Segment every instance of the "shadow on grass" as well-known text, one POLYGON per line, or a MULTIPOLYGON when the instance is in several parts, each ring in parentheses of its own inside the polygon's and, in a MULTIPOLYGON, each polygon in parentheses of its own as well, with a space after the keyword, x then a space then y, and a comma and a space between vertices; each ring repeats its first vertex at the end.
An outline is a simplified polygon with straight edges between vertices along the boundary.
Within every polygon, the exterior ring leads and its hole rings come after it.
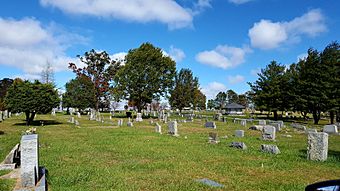
MULTIPOLYGON (((328 158, 330 158, 335 161, 340 162, 340 151, 328 150, 328 158)), ((299 150, 299 157, 305 159, 307 159, 307 150, 305 149, 301 149, 303 150, 299 150)))
MULTIPOLYGON (((30 126, 42 126, 43 123, 43 126, 52 125, 56 125, 63 124, 55 120, 36 120, 32 122, 31 122, 30 126)), ((15 123, 14 126, 24 126, 26 125, 26 121, 24 119, 23 121, 25 122, 21 123, 15 123)))

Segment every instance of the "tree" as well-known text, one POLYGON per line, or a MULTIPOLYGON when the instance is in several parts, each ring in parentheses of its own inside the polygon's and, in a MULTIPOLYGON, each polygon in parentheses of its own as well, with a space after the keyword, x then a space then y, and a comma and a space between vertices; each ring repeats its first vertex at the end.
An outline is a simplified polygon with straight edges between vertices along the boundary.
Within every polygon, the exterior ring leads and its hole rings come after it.
POLYGON ((249 105, 248 100, 246 94, 241 94, 239 95, 238 96, 238 102, 237 103, 246 107, 250 106, 249 105))
POLYGON ((264 108, 268 111, 273 111, 274 115, 274 120, 277 120, 278 117, 277 112, 282 105, 282 91, 283 77, 285 70, 285 66, 279 64, 275 61, 272 61, 266 68, 261 70, 261 73, 258 74, 260 78, 253 83, 247 83, 249 84, 254 95, 252 95, 255 105, 260 108, 264 108))
POLYGON ((50 62, 48 60, 47 62, 41 73, 41 82, 44 83, 49 83, 54 84, 54 71, 52 66, 50 62))
POLYGON ((239 102, 238 98, 239 98, 237 94, 237 93, 230 89, 231 90, 227 90, 226 94, 229 105, 231 103, 237 103, 239 102))
POLYGON ((66 91, 63 96, 63 105, 66 107, 70 107, 77 108, 81 110, 83 110, 87 108, 91 108, 95 107, 96 99, 95 93, 96 95, 96 93, 94 85, 89 77, 88 77, 84 75, 79 75, 74 79, 70 80, 65 86, 66 87, 66 91))
POLYGON ((29 126, 33 120, 36 113, 40 113, 45 114, 51 111, 54 107, 58 106, 59 102, 58 92, 54 88, 52 84, 41 84, 38 80, 33 83, 28 81, 23 81, 20 79, 15 79, 13 84, 8 90, 7 94, 5 98, 5 102, 10 111, 15 112, 24 112, 26 116, 26 125, 29 126))
POLYGON ((175 77, 175 85, 173 90, 171 90, 171 95, 169 99, 170 105, 174 108, 178 108, 181 112, 184 107, 189 107, 192 105, 196 105, 195 101, 197 101, 195 99, 199 98, 198 92, 198 86, 199 86, 197 77, 193 77, 193 72, 189 69, 182 69, 177 73, 175 77))
POLYGON ((215 106, 215 104, 216 106, 215 101, 214 99, 209 99, 211 100, 208 100, 207 104, 207 108, 211 109, 216 107, 215 106))
POLYGON ((198 89, 196 89, 195 92, 194 102, 194 106, 199 109, 202 110, 206 109, 206 96, 198 89))
POLYGON ((6 107, 4 101, 5 97, 9 87, 14 83, 13 79, 6 78, 2 78, 4 79, 0 80, 0 111, 6 110, 6 107))
POLYGON ((215 102, 215 106, 219 107, 217 108, 220 109, 221 109, 225 107, 227 102, 227 94, 224 92, 220 92, 216 95, 215 102))
POLYGON ((95 104, 95 109, 98 110, 103 99, 108 99, 110 87, 110 83, 113 83, 112 78, 116 73, 120 66, 120 62, 116 62, 110 58, 108 53, 104 51, 100 52, 97 52, 93 49, 88 52, 85 52, 84 56, 78 56, 81 62, 85 64, 85 67, 79 68, 73 63, 69 63, 69 68, 73 70, 78 76, 83 75, 87 76, 92 82, 95 88, 95 95, 96 99, 95 104))
POLYGON ((134 101, 139 113, 147 103, 151 103, 152 100, 158 98, 162 96, 167 96, 170 90, 173 88, 174 80, 173 80, 176 74, 176 63, 169 56, 165 56, 160 48, 155 48, 152 44, 148 43, 144 43, 138 48, 129 50, 129 51, 126 57, 126 62, 124 66, 118 71, 116 76, 115 74, 116 87, 121 93, 122 98, 125 98, 131 101, 134 101))

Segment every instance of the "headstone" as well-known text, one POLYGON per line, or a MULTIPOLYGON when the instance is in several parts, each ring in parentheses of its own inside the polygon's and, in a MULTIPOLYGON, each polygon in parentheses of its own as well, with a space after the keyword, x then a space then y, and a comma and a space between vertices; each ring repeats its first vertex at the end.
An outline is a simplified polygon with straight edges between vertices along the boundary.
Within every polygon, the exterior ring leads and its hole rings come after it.
POLYGON ((71 117, 70 119, 70 123, 75 123, 75 121, 74 117, 71 117))
POLYGON ((178 136, 177 121, 172 121, 168 123, 168 133, 174 136, 178 136))
POLYGON ((21 139, 21 146, 20 144, 21 150, 21 167, 20 171, 21 175, 21 186, 24 187, 34 187, 36 184, 39 177, 38 172, 39 172, 38 159, 38 135, 36 134, 32 134, 30 135, 23 135, 21 139))
POLYGON ((279 154, 280 152, 279 148, 275 145, 270 145, 262 144, 261 147, 261 151, 264 152, 274 154, 279 154))
POLYGON ((75 120, 75 125, 78 126, 79 126, 79 124, 78 120, 75 120))
POLYGON ((324 161, 328 160, 327 159, 328 151, 328 134, 324 132, 320 132, 318 133, 309 133, 308 136, 307 159, 309 160, 324 161))
POLYGON ((317 130, 316 129, 312 129, 308 128, 308 130, 307 128, 305 132, 306 134, 311 133, 317 133, 317 130))
POLYGON ((240 122, 241 126, 246 126, 247 121, 244 119, 243 118, 240 122))
POLYGON ((216 129, 216 125, 215 122, 206 122, 205 125, 206 128, 211 128, 216 129))
POLYGON ((54 109, 52 109, 51 115, 54 116, 56 115, 56 110, 54 109))
POLYGON ((337 134, 338 132, 337 126, 335 125, 325 125, 323 128, 323 132, 330 134, 337 134))
POLYGON ((204 178, 202 179, 200 179, 196 180, 196 181, 212 187, 221 188, 222 188, 225 186, 221 184, 211 180, 204 178))
POLYGON ((291 126, 296 129, 298 130, 305 131, 306 131, 306 126, 304 126, 300 124, 296 123, 292 123, 291 126))
POLYGON ((137 113, 136 120, 136 122, 140 122, 143 121, 142 117, 142 113, 137 113))
POLYGON ((253 130, 263 131, 264 126, 260 125, 253 125, 248 129, 253 130))
POLYGON ((264 125, 262 126, 266 125, 266 121, 264 120, 259 120, 259 125, 264 125))
POLYGON ((210 132, 209 135, 209 143, 214 144, 215 144, 219 143, 218 134, 213 132, 210 132))
POLYGON ((223 117, 222 120, 222 122, 225 122, 223 123, 227 122, 227 118, 225 117, 223 117))
POLYGON ((118 126, 123 126, 123 119, 119 119, 118 122, 118 126))
POLYGON ((221 121, 222 115, 222 113, 217 113, 216 115, 215 113, 214 119, 218 121, 221 121))
POLYGON ((244 137, 244 130, 235 130, 235 136, 238 137, 244 137))
POLYGON ((265 125, 267 126, 264 126, 262 133, 262 139, 265 140, 275 140, 275 134, 276 130, 275 127, 269 125, 265 125))
POLYGON ((155 132, 162 134, 161 126, 157 123, 155 125, 155 132))
POLYGON ((129 121, 127 123, 128 128, 129 127, 133 127, 133 122, 129 121))
POLYGON ((90 112, 90 120, 96 120, 96 113, 94 109, 91 109, 90 112))
POLYGON ((244 142, 232 142, 230 145, 230 147, 233 147, 239 149, 246 150, 247 148, 247 147, 244 142))
POLYGON ((80 118, 81 118, 81 116, 80 112, 77 112, 77 117, 80 118))
POLYGON ((276 132, 277 132, 281 131, 281 127, 280 123, 275 122, 271 122, 273 123, 270 123, 270 125, 275 127, 276 132))

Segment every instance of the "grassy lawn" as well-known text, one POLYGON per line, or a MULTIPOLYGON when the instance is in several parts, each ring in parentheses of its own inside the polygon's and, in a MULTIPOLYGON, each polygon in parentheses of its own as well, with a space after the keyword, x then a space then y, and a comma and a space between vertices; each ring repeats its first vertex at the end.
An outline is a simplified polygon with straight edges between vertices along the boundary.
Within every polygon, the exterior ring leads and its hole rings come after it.
MULTIPOLYGON (((261 133, 256 131, 252 131, 237 124, 217 122, 217 130, 213 130, 204 128, 204 120, 191 123, 181 123, 178 127, 180 137, 176 138, 165 134, 161 135, 154 133, 154 126, 149 124, 148 120, 139 123, 135 123, 133 128, 127 127, 125 118, 123 127, 119 127, 94 121, 90 121, 85 117, 77 119, 80 123, 80 129, 66 122, 69 116, 59 115, 53 117, 49 115, 38 115, 36 121, 45 120, 45 126, 37 126, 40 144, 40 164, 48 169, 48 183, 51 190, 143 190, 303 190, 306 185, 319 181, 339 178, 340 170, 340 136, 331 135, 329 139, 329 157, 327 162, 306 161, 307 136, 288 127, 278 134, 276 143, 259 140, 261 133), (276 144, 282 152, 278 155, 262 154, 259 149, 261 144, 276 144), (208 132, 216 131, 221 136, 227 135, 228 139, 221 139, 220 144, 214 145, 208 144, 208 132), (207 178, 226 186, 223 188, 215 188, 204 185, 194 180, 207 178), (233 141, 243 141, 249 149, 244 151, 230 148, 229 144, 233 141), (233 136, 235 129, 245 129, 245 138, 237 138, 233 136), (292 138, 283 137, 282 134, 291 134, 292 138)), ((0 123, 0 130, 5 132, 0 138, 0 161, 4 158, 14 145, 20 141, 21 132, 27 129, 23 124, 23 116, 15 117, 0 123)), ((6 190, 12 182, 0 180, 0 190, 6 190)), ((163 132, 167 131, 167 125, 161 122, 163 132)), ((116 124, 118 117, 111 120, 116 124)))

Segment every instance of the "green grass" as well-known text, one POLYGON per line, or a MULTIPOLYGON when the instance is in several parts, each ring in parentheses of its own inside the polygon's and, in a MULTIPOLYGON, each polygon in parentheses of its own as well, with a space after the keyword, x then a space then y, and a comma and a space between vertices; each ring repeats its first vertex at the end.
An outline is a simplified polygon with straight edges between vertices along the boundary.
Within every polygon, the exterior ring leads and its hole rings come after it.
MULTIPOLYGON (((260 132, 248 130, 236 124, 217 122, 217 130, 203 128, 204 120, 191 123, 181 123, 178 127, 180 137, 176 138, 165 134, 161 135, 154 133, 154 126, 149 124, 148 120, 138 123, 134 123, 135 127, 114 127, 110 124, 90 121, 85 117, 77 119, 80 123, 80 129, 66 122, 69 116, 65 115, 58 115, 54 117, 47 115, 38 115, 37 121, 42 120, 49 120, 46 126, 37 126, 40 144, 40 164, 48 169, 48 183, 51 190, 143 190, 303 190, 306 185, 319 181, 339 178, 340 170, 340 136, 331 135, 329 139, 329 159, 325 162, 306 161, 307 136, 287 127, 277 135, 277 141, 273 143, 260 140, 260 132), (262 154, 259 149, 261 144, 277 144, 281 151, 279 155, 262 154), (208 133, 212 131, 216 131, 221 136, 228 135, 229 139, 221 139, 220 143, 216 145, 208 144, 208 133), (210 187, 196 182, 195 179, 208 178, 224 185, 223 189, 210 187), (244 141, 249 149, 244 151, 228 147, 232 141, 244 141), (235 129, 244 129, 246 137, 242 138, 237 138, 233 136, 235 129), (287 132, 292 138, 281 137, 287 132)), ((22 117, 13 117, 0 124, 0 129, 6 133, 0 136, 0 159, 4 158, 14 145, 20 141, 21 132, 28 129, 24 126, 15 124, 22 123, 22 117)), ((161 123, 163 132, 167 130, 166 124, 161 123)), ((113 118, 113 123, 117 124, 117 118, 113 118)), ((123 119, 125 126, 127 120, 123 119)), ((0 190, 7 190, 1 187, 0 190)))

